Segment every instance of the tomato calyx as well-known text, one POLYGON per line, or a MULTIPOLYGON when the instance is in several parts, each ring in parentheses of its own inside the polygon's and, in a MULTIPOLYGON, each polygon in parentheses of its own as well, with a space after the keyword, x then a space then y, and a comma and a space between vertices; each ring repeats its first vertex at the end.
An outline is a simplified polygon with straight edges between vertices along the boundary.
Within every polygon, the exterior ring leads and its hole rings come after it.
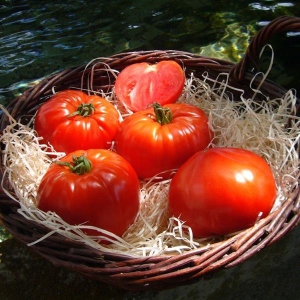
POLYGON ((94 113, 95 109, 94 105, 91 103, 82 103, 77 109, 77 110, 69 115, 68 114, 68 118, 79 115, 80 116, 86 117, 90 116, 94 113))
POLYGON ((158 103, 153 103, 152 106, 153 106, 155 115, 156 121, 162 125, 165 125, 171 123, 172 119, 172 113, 170 109, 165 107, 163 107, 158 103))
POLYGON ((67 162, 57 161, 56 164, 68 167, 72 173, 75 173, 79 175, 83 175, 90 172, 92 168, 92 164, 91 162, 86 156, 82 155, 77 157, 76 156, 72 156, 72 164, 71 162, 67 162))

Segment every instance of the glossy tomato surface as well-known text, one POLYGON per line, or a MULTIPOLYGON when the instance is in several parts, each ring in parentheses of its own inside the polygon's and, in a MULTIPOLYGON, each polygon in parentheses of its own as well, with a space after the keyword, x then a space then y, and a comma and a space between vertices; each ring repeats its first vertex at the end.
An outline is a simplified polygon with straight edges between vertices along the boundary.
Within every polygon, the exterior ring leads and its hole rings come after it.
POLYGON ((276 183, 272 172, 266 161, 261 157, 250 151, 234 148, 212 148, 206 151, 200 151, 190 158, 178 171, 171 181, 169 195, 169 211, 172 216, 178 217, 192 228, 195 237, 203 238, 215 235, 224 235, 250 227, 255 223, 259 216, 262 218, 268 215, 274 203, 276 196, 276 183))
MULTIPOLYGON (((134 220, 138 212, 139 206, 139 196, 140 186, 138 178, 135 172, 128 162, 116 153, 105 149, 95 150, 91 149, 86 151, 79 150, 71 153, 61 159, 61 162, 68 162, 72 163, 73 157, 85 156, 92 164, 91 170, 84 174, 80 175, 72 171, 69 167, 54 163, 50 167, 41 182, 37 194, 37 207, 44 211, 51 211, 55 212, 64 220, 70 224, 76 225, 81 224, 98 227, 110 231, 117 235, 121 236, 124 232, 134 220)), ((91 230, 84 230, 87 234, 94 235, 99 235, 99 232, 91 230)))
POLYGON ((153 108, 137 112, 126 118, 120 125, 115 138, 115 143, 116 151, 128 161, 135 169, 140 179, 149 179, 158 174, 163 178, 168 178, 171 173, 166 171, 177 169, 191 156, 195 153, 207 147, 214 134, 210 131, 206 114, 200 109, 191 105, 179 103, 165 105, 161 108, 165 109, 169 109, 172 115, 171 121, 167 124, 162 124, 158 122, 153 108))
POLYGON ((107 149, 111 147, 111 143, 115 135, 119 122, 119 113, 113 105, 105 99, 96 95, 88 95, 83 92, 75 90, 66 90, 56 93, 50 100, 45 103, 38 109, 35 120, 35 129, 38 135, 43 137, 43 143, 50 143, 56 151, 68 153, 77 150, 81 150, 101 148, 107 149))
POLYGON ((177 62, 169 60, 171 61, 161 61, 156 64, 149 64, 145 62, 133 64, 128 66, 119 73, 115 83, 115 92, 119 100, 132 111, 137 111, 147 109, 149 105, 155 102, 159 103, 163 105, 176 102, 181 94, 182 93, 185 81, 185 75, 181 66, 177 62))

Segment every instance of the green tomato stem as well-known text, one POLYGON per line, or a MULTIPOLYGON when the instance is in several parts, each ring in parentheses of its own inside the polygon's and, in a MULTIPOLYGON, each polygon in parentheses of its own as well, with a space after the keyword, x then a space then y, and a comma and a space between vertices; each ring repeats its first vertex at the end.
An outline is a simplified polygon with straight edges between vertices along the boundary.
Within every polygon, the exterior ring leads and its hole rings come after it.
POLYGON ((82 103, 77 109, 75 112, 71 113, 68 117, 76 116, 77 115, 85 117, 91 116, 94 113, 95 109, 92 103, 82 103))
POLYGON ((162 125, 165 125, 171 123, 172 119, 172 113, 170 109, 162 107, 159 103, 153 103, 153 106, 155 114, 156 121, 162 125))
POLYGON ((77 173, 75 174, 81 175, 85 174, 91 171, 92 167, 92 165, 91 161, 86 158, 87 157, 83 155, 77 157, 73 156, 72 159, 73 159, 72 163, 70 162, 64 162, 60 161, 54 162, 59 165, 66 166, 70 169, 72 173, 77 173))

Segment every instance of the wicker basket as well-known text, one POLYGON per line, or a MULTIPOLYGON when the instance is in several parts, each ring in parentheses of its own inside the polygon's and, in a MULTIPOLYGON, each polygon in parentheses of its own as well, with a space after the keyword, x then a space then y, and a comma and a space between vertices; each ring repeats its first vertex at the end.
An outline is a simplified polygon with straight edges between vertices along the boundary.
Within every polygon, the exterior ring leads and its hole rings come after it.
MULTIPOLYGON (((255 226, 242 232, 228 240, 213 244, 178 255, 163 255, 137 258, 125 255, 99 251, 81 243, 70 240, 58 234, 54 234, 30 247, 37 253, 57 266, 64 267, 96 280, 102 281, 129 290, 145 290, 164 289, 194 282, 200 278, 206 277, 219 269, 232 267, 240 263, 265 247, 275 242, 296 226, 300 219, 300 196, 298 188, 293 198, 287 200, 278 209, 262 220, 255 226)), ((175 60, 185 67, 187 76, 192 73, 197 77, 208 71, 210 78, 216 78, 222 72, 230 73, 230 85, 244 89, 248 96, 252 94, 249 84, 258 68, 260 51, 270 38, 277 33, 300 30, 300 18, 284 16, 273 21, 259 32, 253 39, 243 59, 237 64, 222 60, 209 58, 189 53, 178 51, 153 51, 121 53, 105 59, 100 64, 98 60, 86 68, 86 65, 64 70, 48 77, 13 100, 7 107, 12 116, 17 118, 23 115, 32 115, 40 103, 47 100, 51 94, 54 86, 57 91, 72 87, 82 87, 88 80, 82 81, 82 75, 89 77, 93 72, 93 88, 106 91, 110 90, 115 80, 103 67, 103 63, 116 70, 121 70, 128 65, 138 62, 146 61, 153 63, 167 59, 175 60)), ((34 242, 48 233, 49 229, 38 223, 26 219, 18 213, 19 203, 11 199, 0 189, 0 218, 5 228, 17 239, 26 244, 34 242)), ((275 83, 267 80, 261 88, 264 94, 273 97, 281 97, 286 91, 275 83)), ((3 114, 0 123, 0 130, 4 129, 9 122, 3 114)))

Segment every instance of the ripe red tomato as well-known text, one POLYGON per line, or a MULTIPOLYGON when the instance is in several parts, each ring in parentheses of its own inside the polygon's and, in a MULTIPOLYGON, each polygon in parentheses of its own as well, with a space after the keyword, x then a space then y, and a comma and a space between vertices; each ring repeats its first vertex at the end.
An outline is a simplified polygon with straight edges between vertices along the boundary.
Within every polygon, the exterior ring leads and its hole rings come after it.
POLYGON ((169 210, 171 215, 179 218, 192 228, 195 237, 201 238, 216 235, 224 235, 250 227, 255 223, 260 213, 262 213, 261 217, 268 215, 274 203, 276 196, 276 185, 272 171, 266 161, 261 157, 248 150, 233 148, 212 148, 206 151, 200 151, 193 156, 180 168, 171 181, 169 193, 169 210))
POLYGON ((155 102, 159 103, 163 105, 176 102, 183 90, 185 79, 185 75, 183 70, 179 64, 174 61, 161 61, 156 64, 151 65, 145 62, 133 64, 128 66, 119 73, 115 83, 115 92, 118 99, 131 110, 135 112, 140 110, 147 109, 149 105, 155 102))
MULTIPOLYGON (((85 151, 80 150, 70 153, 59 161, 67 165, 53 163, 44 176, 39 186, 37 194, 37 207, 44 211, 51 211, 55 212, 64 220, 70 224, 74 225, 83 224, 100 228, 107 230, 121 237, 124 232, 134 220, 139 210, 139 196, 140 186, 138 178, 134 170, 128 162, 116 153, 105 149, 92 149, 85 151), (90 161, 91 166, 86 160, 90 161)), ((99 235, 100 233, 94 230, 87 229, 83 232, 90 235, 99 235)))
POLYGON ((116 108, 109 102, 105 99, 96 95, 88 95, 83 92, 76 90, 66 90, 57 93, 48 101, 39 108, 35 120, 35 129, 38 135, 43 137, 43 143, 50 143, 56 151, 69 153, 76 150, 81 150, 101 148, 107 149, 111 147, 111 142, 113 139, 119 123, 119 114, 116 108))
POLYGON ((128 161, 134 168, 141 179, 149 179, 161 172, 166 172, 158 175, 168 179, 171 170, 177 169, 191 156, 198 151, 202 150, 207 147, 213 137, 213 133, 209 130, 208 119, 202 110, 194 106, 181 103, 175 103, 162 106, 156 104, 151 108, 131 114, 121 123, 115 137, 115 143, 116 151, 128 161))

